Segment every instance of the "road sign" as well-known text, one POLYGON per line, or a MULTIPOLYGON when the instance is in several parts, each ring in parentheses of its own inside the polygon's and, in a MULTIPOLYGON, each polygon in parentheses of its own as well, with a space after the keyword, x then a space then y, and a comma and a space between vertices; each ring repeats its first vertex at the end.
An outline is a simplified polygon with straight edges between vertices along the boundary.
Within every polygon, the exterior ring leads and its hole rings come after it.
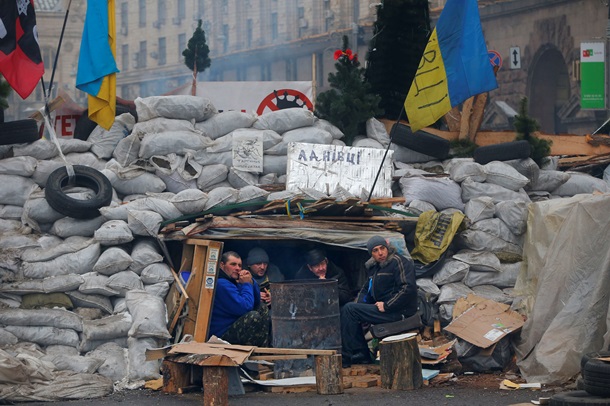
POLYGON ((502 58, 500 54, 497 51, 493 50, 489 50, 488 53, 491 64, 495 67, 497 66, 499 70, 502 66, 502 58))
POLYGON ((520 69, 521 67, 520 52, 520 48, 518 47, 512 47, 511 46, 509 56, 510 54, 510 69, 520 69))

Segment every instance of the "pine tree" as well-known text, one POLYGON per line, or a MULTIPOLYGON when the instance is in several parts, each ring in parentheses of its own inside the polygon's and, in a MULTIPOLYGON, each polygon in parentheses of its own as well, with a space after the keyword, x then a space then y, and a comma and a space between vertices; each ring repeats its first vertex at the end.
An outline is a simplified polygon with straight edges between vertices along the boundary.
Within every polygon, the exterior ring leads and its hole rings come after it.
POLYGON ((531 149, 530 157, 540 166, 545 163, 550 152, 552 141, 538 138, 533 135, 534 132, 539 130, 540 127, 538 123, 535 119, 528 116, 527 111, 527 98, 525 97, 521 99, 519 110, 519 114, 515 116, 514 125, 517 135, 516 140, 526 140, 530 143, 531 149))
POLYGON ((364 81, 364 68, 360 67, 358 55, 349 50, 348 37, 344 35, 342 48, 336 51, 334 55, 336 61, 335 65, 336 73, 330 72, 327 79, 332 89, 318 94, 315 114, 320 118, 327 120, 342 130, 345 135, 344 142, 350 146, 357 135, 365 133, 365 125, 367 120, 384 112, 378 107, 380 98, 371 92, 370 85, 364 81))
POLYGON ((370 43, 367 59, 368 63, 365 78, 371 85, 372 92, 381 97, 380 107, 385 111, 385 118, 394 120, 398 118, 425 48, 431 33, 428 0, 384 0, 381 5, 377 7, 377 19, 374 25, 374 34, 370 43))
POLYGON ((206 43, 205 32, 202 28, 202 20, 200 19, 197 27, 188 42, 187 47, 182 53, 185 58, 185 65, 193 72, 192 95, 196 95, 196 90, 197 74, 204 71, 206 69, 211 65, 211 61, 209 57, 209 48, 206 43))

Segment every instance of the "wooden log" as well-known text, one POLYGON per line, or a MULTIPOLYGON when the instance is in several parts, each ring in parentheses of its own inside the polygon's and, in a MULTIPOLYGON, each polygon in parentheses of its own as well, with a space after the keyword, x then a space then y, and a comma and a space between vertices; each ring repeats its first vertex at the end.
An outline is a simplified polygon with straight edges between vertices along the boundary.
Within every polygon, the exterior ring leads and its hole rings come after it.
POLYGON ((450 111, 446 113, 444 117, 446 122, 449 129, 449 131, 453 131, 458 132, 460 131, 461 113, 457 105, 450 110, 450 111))
POLYGON ((472 114, 472 110, 474 99, 474 97, 471 97, 463 102, 462 109, 461 117, 460 128, 458 139, 460 140, 467 139, 469 135, 470 123, 470 119, 472 114))
POLYGON ((410 337, 405 339, 394 341, 381 341, 379 345, 380 353, 380 365, 381 387, 385 389, 404 390, 411 390, 421 388, 423 384, 421 361, 416 337, 410 337))
POLYGON ((316 382, 317 393, 322 395, 343 394, 343 383, 341 374, 342 362, 342 357, 339 353, 334 355, 315 355, 315 360, 316 382))
POLYGON ((166 393, 179 393, 181 389, 190 386, 190 365, 174 362, 166 359, 162 362, 161 369, 163 380, 163 384, 162 391, 166 393))
POLYGON ((474 102, 470 119, 468 134, 468 139, 473 142, 476 142, 476 136, 480 128, 484 115, 484 111, 488 98, 489 92, 484 92, 486 93, 479 94, 475 96, 474 102))
POLYGON ((208 366, 203 368, 203 376, 204 406, 228 406, 228 369, 225 367, 208 366))

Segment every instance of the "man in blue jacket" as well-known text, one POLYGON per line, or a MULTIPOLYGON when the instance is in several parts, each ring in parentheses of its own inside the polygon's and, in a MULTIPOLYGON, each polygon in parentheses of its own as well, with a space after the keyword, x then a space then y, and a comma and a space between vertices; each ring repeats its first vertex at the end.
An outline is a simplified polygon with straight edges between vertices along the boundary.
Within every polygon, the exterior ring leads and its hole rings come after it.
POLYGON ((242 259, 236 252, 229 251, 222 254, 219 266, 221 270, 218 275, 210 325, 210 336, 214 335, 232 344, 259 346, 268 346, 269 341, 270 321, 267 306, 261 306, 260 293, 257 283, 253 282, 251 272, 242 269, 242 259))
POLYGON ((397 321, 417 313, 417 288, 413 261, 397 253, 396 249, 380 236, 373 236, 367 243, 367 248, 371 258, 364 264, 370 277, 359 292, 356 302, 347 303, 341 310, 342 355, 343 359, 343 365, 347 367, 352 364, 365 364, 371 362, 370 352, 365 338, 362 323, 378 324, 397 321))

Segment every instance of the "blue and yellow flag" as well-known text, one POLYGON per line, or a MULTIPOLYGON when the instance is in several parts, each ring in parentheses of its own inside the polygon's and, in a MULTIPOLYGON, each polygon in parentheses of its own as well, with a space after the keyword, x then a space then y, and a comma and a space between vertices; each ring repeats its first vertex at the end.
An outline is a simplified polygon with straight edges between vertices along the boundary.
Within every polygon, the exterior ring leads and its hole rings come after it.
POLYGON ((426 47, 404 104, 412 131, 414 132, 435 122, 454 107, 472 96, 492 90, 498 86, 483 35, 478 8, 477 0, 448 0, 426 47))
POLYGON ((88 108, 89 118, 107 130, 111 127, 115 119, 116 103, 116 74, 118 70, 115 60, 115 0, 88 0, 86 16, 80 51, 76 84, 77 88, 89 94, 88 99, 88 108))

